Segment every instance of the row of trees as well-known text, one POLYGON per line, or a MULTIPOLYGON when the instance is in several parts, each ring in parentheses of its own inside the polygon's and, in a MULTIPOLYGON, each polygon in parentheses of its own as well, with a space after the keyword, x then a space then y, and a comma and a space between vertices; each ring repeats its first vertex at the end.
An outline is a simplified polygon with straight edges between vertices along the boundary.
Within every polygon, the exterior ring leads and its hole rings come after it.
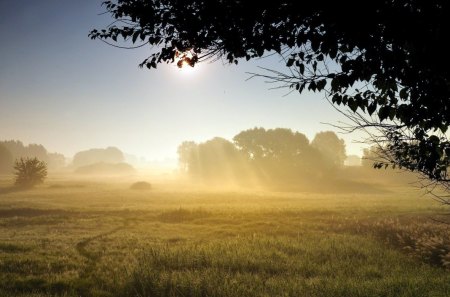
POLYGON ((11 140, 7 141, 0 141, 0 174, 12 173, 14 165, 14 160, 22 158, 36 158, 46 163, 49 169, 53 170, 63 168, 65 165, 65 159, 64 155, 57 153, 49 153, 44 146, 37 144, 33 144, 25 145, 20 141, 11 140))
POLYGON ((240 132, 233 138, 233 142, 217 137, 202 143, 197 143, 190 141, 183 142, 178 148, 179 161, 181 170, 193 178, 204 181, 218 183, 234 182, 242 184, 249 183, 297 182, 301 179, 322 178, 334 175, 343 165, 346 157, 344 140, 338 138, 334 132, 327 131, 318 133, 311 142, 304 134, 287 129, 281 128, 273 129, 255 128, 240 132))
MULTIPOLYGON (((13 173, 15 177, 15 185, 22 187, 30 187, 43 182, 47 175, 48 169, 62 169, 65 165, 65 158, 62 154, 48 153, 44 146, 36 144, 32 144, 25 146, 22 142, 12 140, 10 141, 4 141, 0 142, 0 174, 9 174, 13 173)), ((123 162, 124 160, 124 154, 118 149, 114 147, 109 147, 105 149, 93 149, 79 152, 73 158, 72 166, 76 168, 75 172, 89 174, 105 174, 130 173, 134 171, 133 167, 123 162)))
POLYGON ((26 159, 31 159, 35 158, 45 163, 49 170, 59 170, 72 168, 76 170, 80 169, 87 171, 83 169, 89 169, 95 172, 97 169, 92 166, 98 164, 104 172, 105 167, 102 164, 112 165, 117 164, 121 164, 122 167, 118 166, 118 170, 126 165, 132 169, 130 165, 124 164, 125 158, 124 153, 116 147, 99 148, 82 151, 75 154, 71 164, 66 164, 66 159, 64 155, 57 153, 49 153, 43 145, 35 144, 24 145, 21 141, 11 140, 6 141, 0 141, 0 174, 9 174, 13 172, 15 164, 15 160, 26 159))

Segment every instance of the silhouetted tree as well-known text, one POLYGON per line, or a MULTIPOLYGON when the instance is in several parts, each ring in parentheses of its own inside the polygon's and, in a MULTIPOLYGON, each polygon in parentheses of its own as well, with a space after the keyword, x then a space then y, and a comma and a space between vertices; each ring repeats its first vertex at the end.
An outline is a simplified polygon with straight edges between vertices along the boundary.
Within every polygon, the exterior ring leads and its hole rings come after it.
POLYGON ((26 152, 25 157, 36 158, 45 162, 48 162, 48 153, 46 149, 43 145, 37 144, 30 144, 26 147, 25 148, 26 152))
POLYGON ((325 159, 327 163, 333 167, 339 168, 343 166, 346 158, 345 143, 343 139, 339 139, 337 135, 331 131, 326 131, 317 133, 311 143, 311 146, 319 150, 319 151, 325 159))
POLYGON ((90 165, 97 163, 112 163, 110 164, 120 163, 124 162, 124 156, 122 152, 118 148, 114 147, 109 147, 105 149, 92 149, 76 153, 73 159, 73 166, 80 167, 90 165))
POLYGON ((13 168, 14 161, 13 156, 9 150, 4 146, 0 144, 0 174, 11 173, 13 168))
POLYGON ((268 159, 281 160, 287 159, 291 160, 305 153, 309 146, 309 141, 305 135, 298 132, 293 132, 292 130, 283 128, 270 129, 266 130, 263 128, 255 128, 240 132, 233 139, 237 147, 246 154, 249 159, 254 160, 268 159))
POLYGON ((149 68, 156 68, 159 62, 176 62, 181 67, 184 63, 192 66, 201 61, 223 57, 231 63, 260 57, 269 52, 276 52, 283 56, 289 69, 287 73, 274 71, 267 76, 299 91, 325 91, 334 104, 347 106, 353 112, 362 112, 377 117, 368 125, 381 126, 395 120, 395 125, 389 125, 391 147, 396 157, 394 161, 408 168, 416 168, 433 180, 445 180, 450 157, 450 144, 445 134, 437 136, 436 131, 447 132, 450 120, 450 55, 450 43, 446 42, 450 34, 450 3, 445 0, 391 0, 365 1, 363 10, 355 11, 361 5, 361 1, 354 0, 334 1, 299 1, 289 0, 275 1, 189 0, 185 1, 171 0, 123 0, 104 2, 107 10, 116 21, 103 30, 90 31, 90 38, 116 42, 120 37, 139 46, 152 45, 153 53, 140 64, 149 68), (414 141, 404 141, 399 131, 406 128, 414 141))
POLYGON ((14 165, 15 185, 22 187, 31 187, 38 184, 43 183, 47 175, 47 167, 46 163, 36 158, 21 158, 16 160, 14 165))
POLYGON ((198 146, 195 142, 191 141, 184 141, 180 146, 179 144, 177 151, 179 159, 180 170, 183 172, 189 172, 190 168, 195 165, 196 160, 196 156, 198 153, 198 146))
MULTIPOLYGON (((34 144, 24 145, 21 141, 9 140, 7 141, 0 141, 0 145, 5 147, 11 154, 13 158, 13 164, 15 159, 24 158, 37 158, 47 164, 49 170, 59 169, 65 166, 65 159, 64 155, 56 153, 49 153, 43 145, 38 144, 34 144)), ((12 164, 11 168, 12 171, 12 164)))
POLYGON ((326 182, 337 177, 337 170, 341 168, 345 151, 345 144, 333 132, 320 132, 316 138, 317 148, 310 145, 309 140, 304 134, 283 128, 270 129, 258 128, 252 128, 241 132, 233 138, 233 143, 225 139, 217 137, 199 144, 191 141, 185 141, 178 148, 180 169, 194 179, 210 183, 218 182, 244 185, 287 186, 301 188, 309 183, 326 182))
POLYGON ((231 142, 223 138, 216 137, 203 143, 198 144, 195 154, 191 160, 191 164, 189 167, 190 173, 195 177, 200 177, 202 180, 217 183, 233 182, 244 179, 246 175, 242 166, 244 161, 245 161, 242 155, 231 142))
POLYGON ((9 150, 15 160, 16 159, 22 157, 27 157, 28 155, 27 147, 25 147, 21 141, 9 140, 5 141, 1 141, 0 144, 9 150))
POLYGON ((269 129, 259 128, 255 128, 240 132, 233 139, 236 146, 246 157, 248 161, 252 165, 252 169, 259 173, 262 179, 274 181, 281 180, 292 182, 296 179, 308 177, 313 177, 324 169, 321 155, 319 151, 310 146, 308 138, 304 134, 283 128, 269 129))
POLYGON ((180 164, 180 169, 191 177, 200 181, 222 185, 233 184, 243 184, 247 183, 250 170, 246 159, 242 153, 237 150, 233 143, 220 137, 216 137, 205 142, 197 144, 191 141, 185 141, 178 147, 178 151, 180 164))

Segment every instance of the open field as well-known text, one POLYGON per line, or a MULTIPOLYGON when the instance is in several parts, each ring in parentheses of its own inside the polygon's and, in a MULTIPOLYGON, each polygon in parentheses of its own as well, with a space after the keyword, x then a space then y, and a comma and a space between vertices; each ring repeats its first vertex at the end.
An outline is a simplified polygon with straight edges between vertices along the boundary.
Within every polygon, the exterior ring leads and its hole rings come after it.
POLYGON ((427 197, 422 197, 420 191, 406 186, 387 186, 378 192, 330 194, 234 191, 201 191, 168 184, 155 184, 150 191, 130 190, 131 181, 110 183, 51 179, 44 185, 28 191, 16 191, 8 187, 8 180, 0 181, 0 296, 283 296, 450 296, 450 226, 433 221, 447 210, 427 197))

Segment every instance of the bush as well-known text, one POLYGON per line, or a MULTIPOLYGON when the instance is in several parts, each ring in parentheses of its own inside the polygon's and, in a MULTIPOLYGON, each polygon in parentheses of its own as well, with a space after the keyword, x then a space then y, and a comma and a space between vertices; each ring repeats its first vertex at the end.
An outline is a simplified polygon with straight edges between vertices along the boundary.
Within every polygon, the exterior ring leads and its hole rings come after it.
POLYGON ((130 188, 130 189, 137 190, 148 190, 152 189, 152 185, 150 183, 142 181, 134 183, 133 183, 130 188))
POLYGON ((34 158, 30 158, 21 158, 16 160, 14 165, 15 185, 23 187, 31 187, 37 184, 41 184, 47 176, 47 166, 45 162, 41 161, 35 157, 34 158))

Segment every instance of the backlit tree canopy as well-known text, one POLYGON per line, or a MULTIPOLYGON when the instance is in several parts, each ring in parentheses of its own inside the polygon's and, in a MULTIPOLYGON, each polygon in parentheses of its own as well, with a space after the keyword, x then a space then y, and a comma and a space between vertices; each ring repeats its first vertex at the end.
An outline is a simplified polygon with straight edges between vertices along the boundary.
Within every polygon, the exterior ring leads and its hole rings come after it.
POLYGON ((194 64, 209 59, 223 58, 232 63, 257 58, 271 52, 276 52, 285 57, 288 74, 275 72, 279 81, 299 91, 325 91, 334 104, 347 106, 353 112, 358 112, 376 117, 375 123, 384 129, 394 149, 395 162, 412 170, 419 170, 432 179, 447 180, 447 169, 449 165, 450 145, 446 134, 450 119, 450 46, 447 40, 450 35, 450 4, 444 0, 389 0, 367 1, 346 0, 342 1, 296 1, 166 0, 119 0, 104 2, 106 9, 116 21, 104 29, 91 31, 90 38, 116 42, 122 39, 137 46, 151 45, 150 55, 140 65, 155 69, 158 63, 194 64), (403 133, 404 129, 408 130, 408 137, 403 133))
POLYGON ((347 156, 346 155, 345 144, 343 139, 339 139, 336 134, 330 131, 326 131, 317 133, 312 141, 311 145, 315 148, 329 160, 328 162, 332 164, 337 167, 342 167, 347 156))
POLYGON ((331 131, 317 133, 312 144, 303 133, 284 128, 267 129, 254 127, 255 128, 242 131, 233 137, 233 142, 219 137, 200 143, 196 143, 192 141, 186 141, 180 144, 178 151, 181 172, 198 181, 209 184, 231 184, 243 186, 254 185, 293 185, 302 182, 304 184, 321 182, 326 183, 336 179, 343 171, 343 158, 345 158, 345 144, 331 131))

